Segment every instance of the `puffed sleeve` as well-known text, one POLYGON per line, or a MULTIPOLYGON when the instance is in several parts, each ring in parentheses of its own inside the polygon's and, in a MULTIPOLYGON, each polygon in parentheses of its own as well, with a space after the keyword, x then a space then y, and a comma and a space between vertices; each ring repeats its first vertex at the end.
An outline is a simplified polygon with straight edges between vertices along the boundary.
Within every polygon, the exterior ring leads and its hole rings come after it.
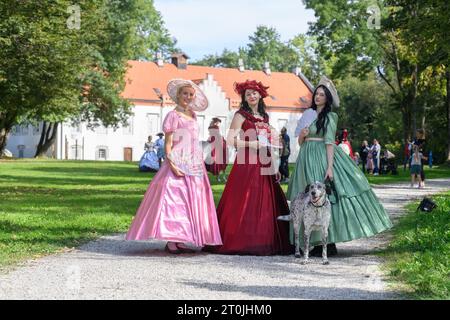
POLYGON ((163 123, 163 129, 164 133, 171 133, 175 131, 177 129, 178 125, 178 116, 175 111, 170 111, 166 116, 163 123))
POLYGON ((328 121, 326 130, 326 134, 324 138, 325 140, 325 144, 335 144, 335 137, 337 128, 338 118, 337 114, 331 111, 328 115, 328 121))

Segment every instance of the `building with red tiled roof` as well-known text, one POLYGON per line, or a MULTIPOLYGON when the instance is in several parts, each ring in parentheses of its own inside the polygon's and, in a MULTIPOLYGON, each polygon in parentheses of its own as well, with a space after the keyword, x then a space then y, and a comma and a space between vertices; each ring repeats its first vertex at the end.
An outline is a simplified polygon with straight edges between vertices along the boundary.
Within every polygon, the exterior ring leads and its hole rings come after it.
MULTIPOLYGON (((126 74, 126 85, 122 95, 133 103, 133 115, 129 120, 128 126, 116 130, 102 127, 91 130, 82 124, 74 128, 67 123, 60 126, 57 140, 52 151, 55 158, 62 159, 106 160, 119 160, 138 161, 144 150, 144 145, 149 135, 155 136, 162 128, 162 123, 167 113, 175 107, 175 103, 169 97, 166 90, 167 83, 174 78, 180 78, 192 80, 198 84, 208 98, 210 105, 208 109, 197 114, 200 130, 200 140, 206 140, 208 133, 207 129, 212 118, 217 117, 222 120, 221 126, 222 134, 225 135, 235 111, 240 107, 240 97, 233 91, 233 84, 250 79, 260 81, 268 87, 269 96, 264 99, 266 103, 271 125, 280 131, 283 126, 287 128, 288 135, 293 138, 296 124, 304 109, 308 108, 311 102, 313 87, 298 69, 293 72, 271 72, 268 64, 261 70, 245 70, 242 65, 232 68, 220 68, 190 65, 187 62, 188 56, 184 54, 174 54, 171 63, 165 63, 160 59, 154 62, 148 61, 128 61, 129 67, 126 74)), ((19 130, 14 130, 7 147, 15 156, 33 157, 40 133, 35 130, 19 130)), ((298 151, 296 139, 291 139, 291 161, 295 161, 298 151)))
POLYGON ((184 68, 180 68, 175 64, 163 64, 159 65, 155 62, 129 61, 129 67, 127 75, 127 83, 124 91, 123 96, 138 104, 152 104, 161 102, 161 98, 166 105, 173 105, 173 102, 169 100, 166 90, 167 83, 174 78, 179 78, 202 81, 209 79, 215 80, 229 102, 231 108, 238 108, 240 103, 240 97, 234 92, 233 87, 234 82, 242 82, 248 79, 260 81, 269 87, 269 97, 264 99, 269 111, 293 112, 297 113, 310 106, 312 92, 312 88, 307 80, 299 74, 280 72, 271 72, 268 75, 265 71, 247 70, 240 71, 240 69, 207 67, 203 66, 188 65, 184 68))

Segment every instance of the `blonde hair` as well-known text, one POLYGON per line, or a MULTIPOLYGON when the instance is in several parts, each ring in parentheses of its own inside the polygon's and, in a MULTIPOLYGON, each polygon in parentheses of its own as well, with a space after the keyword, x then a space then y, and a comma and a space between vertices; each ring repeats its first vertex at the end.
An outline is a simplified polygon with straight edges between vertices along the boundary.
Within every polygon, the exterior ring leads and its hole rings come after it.
POLYGON ((419 139, 425 139, 425 130, 423 129, 417 129, 416 132, 418 136, 419 139))
POLYGON ((194 91, 195 92, 196 92, 195 88, 191 85, 189 84, 185 84, 181 86, 177 89, 176 95, 177 99, 176 103, 177 102, 178 103, 179 96, 181 92, 182 89, 188 87, 188 88, 192 88, 194 91))

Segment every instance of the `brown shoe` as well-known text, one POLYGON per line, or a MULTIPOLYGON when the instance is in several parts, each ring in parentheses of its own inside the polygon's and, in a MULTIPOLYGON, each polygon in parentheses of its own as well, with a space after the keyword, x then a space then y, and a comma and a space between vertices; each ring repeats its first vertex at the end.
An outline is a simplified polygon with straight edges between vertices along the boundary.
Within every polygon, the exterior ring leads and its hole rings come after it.
POLYGON ((173 254, 179 254, 183 252, 178 248, 176 244, 175 243, 175 248, 177 249, 171 249, 169 246, 169 242, 168 242, 165 247, 165 251, 170 253, 173 254))
POLYGON ((195 253, 196 251, 192 249, 185 246, 184 244, 180 243, 176 243, 176 246, 181 252, 186 253, 195 253))

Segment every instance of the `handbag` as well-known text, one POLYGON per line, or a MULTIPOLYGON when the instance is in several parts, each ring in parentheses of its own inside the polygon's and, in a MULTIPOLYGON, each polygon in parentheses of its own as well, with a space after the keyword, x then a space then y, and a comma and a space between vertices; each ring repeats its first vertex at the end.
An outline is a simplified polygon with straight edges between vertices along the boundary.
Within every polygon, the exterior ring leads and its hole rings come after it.
POLYGON ((425 197, 420 203, 416 211, 420 210, 421 211, 426 212, 430 212, 436 208, 437 208, 437 205, 432 199, 425 197))

